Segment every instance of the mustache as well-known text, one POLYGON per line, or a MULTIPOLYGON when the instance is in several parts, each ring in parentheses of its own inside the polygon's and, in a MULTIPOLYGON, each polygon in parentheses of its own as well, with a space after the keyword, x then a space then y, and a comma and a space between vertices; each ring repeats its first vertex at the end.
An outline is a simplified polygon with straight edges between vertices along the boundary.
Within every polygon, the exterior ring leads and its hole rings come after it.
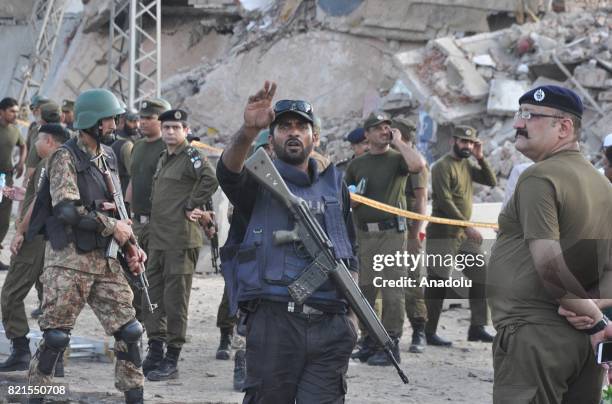
POLYGON ((524 129, 517 129, 516 131, 515 138, 519 136, 522 136, 528 139, 529 139, 528 131, 524 129))
POLYGON ((284 146, 286 147, 291 146, 299 146, 304 147, 303 143, 298 139, 289 139, 285 142, 284 146))

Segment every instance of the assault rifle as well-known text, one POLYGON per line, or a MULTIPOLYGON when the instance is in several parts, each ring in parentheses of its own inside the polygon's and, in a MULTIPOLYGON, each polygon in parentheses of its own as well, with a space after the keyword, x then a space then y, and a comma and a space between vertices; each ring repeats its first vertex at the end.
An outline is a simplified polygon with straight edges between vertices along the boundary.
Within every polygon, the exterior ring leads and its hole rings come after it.
POLYGON ((275 232, 273 236, 274 243, 278 245, 291 242, 301 243, 313 261, 292 284, 288 286, 289 292, 296 303, 301 304, 329 278, 333 280, 359 319, 366 327, 372 339, 382 346, 398 373, 402 381, 407 384, 409 380, 400 367, 392 352, 394 344, 374 311, 365 298, 343 261, 334 256, 333 245, 317 220, 310 211, 306 202, 292 193, 287 186, 267 154, 263 149, 259 149, 246 161, 245 166, 248 172, 276 198, 284 204, 290 212, 295 222, 295 227, 291 230, 280 230, 275 232))
MULTIPOLYGON (((218 231, 218 227, 215 219, 213 215, 213 221, 207 225, 210 227, 215 227, 215 232, 214 236, 210 239, 211 245, 211 257, 212 265, 215 274, 219 274, 219 268, 218 264, 219 256, 219 246, 218 231)), ((205 210, 212 212, 214 211, 213 202, 210 198, 205 205, 205 210)))
MULTIPOLYGON (((127 265, 127 261, 124 257, 129 257, 136 256, 140 248, 136 239, 133 234, 130 238, 124 245, 122 249, 123 257, 119 254, 120 247, 116 240, 112 237, 106 252, 106 257, 114 258, 119 260, 126 276, 129 282, 142 291, 148 309, 150 313, 154 312, 158 305, 151 302, 148 291, 149 283, 144 271, 144 265, 140 262, 140 272, 137 276, 131 272, 127 265)), ((124 204, 121 188, 115 186, 110 172, 103 157, 101 157, 104 167, 103 176, 108 192, 113 196, 113 200, 118 213, 121 220, 130 220, 124 204)))

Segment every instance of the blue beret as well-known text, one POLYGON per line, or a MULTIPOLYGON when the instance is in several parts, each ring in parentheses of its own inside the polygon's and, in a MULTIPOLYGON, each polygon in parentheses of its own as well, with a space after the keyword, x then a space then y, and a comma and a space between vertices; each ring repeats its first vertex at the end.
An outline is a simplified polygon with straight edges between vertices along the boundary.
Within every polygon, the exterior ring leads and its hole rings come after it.
POLYGON ((552 85, 546 85, 537 87, 523 94, 519 99, 519 105, 524 104, 529 104, 549 107, 573 114, 580 118, 582 117, 583 111, 583 105, 579 96, 573 91, 563 87, 552 85))
POLYGON ((349 133, 346 137, 346 140, 350 142, 352 144, 356 144, 361 143, 364 139, 365 141, 365 133, 364 129, 360 127, 360 128, 355 129, 349 133))

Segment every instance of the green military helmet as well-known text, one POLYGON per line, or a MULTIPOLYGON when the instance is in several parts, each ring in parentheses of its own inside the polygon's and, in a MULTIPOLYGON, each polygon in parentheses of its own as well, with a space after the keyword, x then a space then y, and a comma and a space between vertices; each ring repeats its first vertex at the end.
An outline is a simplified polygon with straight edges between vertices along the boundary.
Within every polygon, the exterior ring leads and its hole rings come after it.
POLYGON ((75 102, 75 121, 73 125, 74 129, 87 129, 96 126, 97 122, 105 118, 114 117, 125 112, 125 109, 120 104, 115 95, 108 90, 99 88, 85 91, 78 96, 75 102))
POLYGON ((30 105, 30 110, 32 110, 47 102, 51 101, 51 100, 43 95, 36 94, 31 98, 30 105))

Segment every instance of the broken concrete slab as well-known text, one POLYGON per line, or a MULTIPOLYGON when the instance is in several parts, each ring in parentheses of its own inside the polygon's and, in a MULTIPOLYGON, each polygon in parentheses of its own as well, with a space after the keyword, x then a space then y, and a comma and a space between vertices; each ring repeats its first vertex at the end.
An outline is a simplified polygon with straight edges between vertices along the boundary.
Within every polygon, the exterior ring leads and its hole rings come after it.
POLYGON ((518 98, 528 90, 529 86, 528 82, 505 79, 494 78, 490 82, 489 94, 487 104, 487 113, 494 115, 500 115, 511 116, 516 112, 518 105, 518 98))
POLYGON ((446 63, 448 80, 450 85, 460 85, 462 89, 462 94, 473 100, 479 100, 486 97, 489 91, 489 86, 471 62, 462 57, 449 56, 446 63))
POLYGON ((446 37, 442 38, 439 38, 433 41, 433 46, 442 52, 445 56, 461 57, 465 56, 463 51, 456 45, 454 38, 450 37, 446 37))
POLYGON ((579 82, 582 86, 590 88, 604 88, 604 84, 608 76, 607 71, 603 69, 596 67, 590 63, 588 64, 584 64, 577 66, 573 73, 574 78, 579 82))

